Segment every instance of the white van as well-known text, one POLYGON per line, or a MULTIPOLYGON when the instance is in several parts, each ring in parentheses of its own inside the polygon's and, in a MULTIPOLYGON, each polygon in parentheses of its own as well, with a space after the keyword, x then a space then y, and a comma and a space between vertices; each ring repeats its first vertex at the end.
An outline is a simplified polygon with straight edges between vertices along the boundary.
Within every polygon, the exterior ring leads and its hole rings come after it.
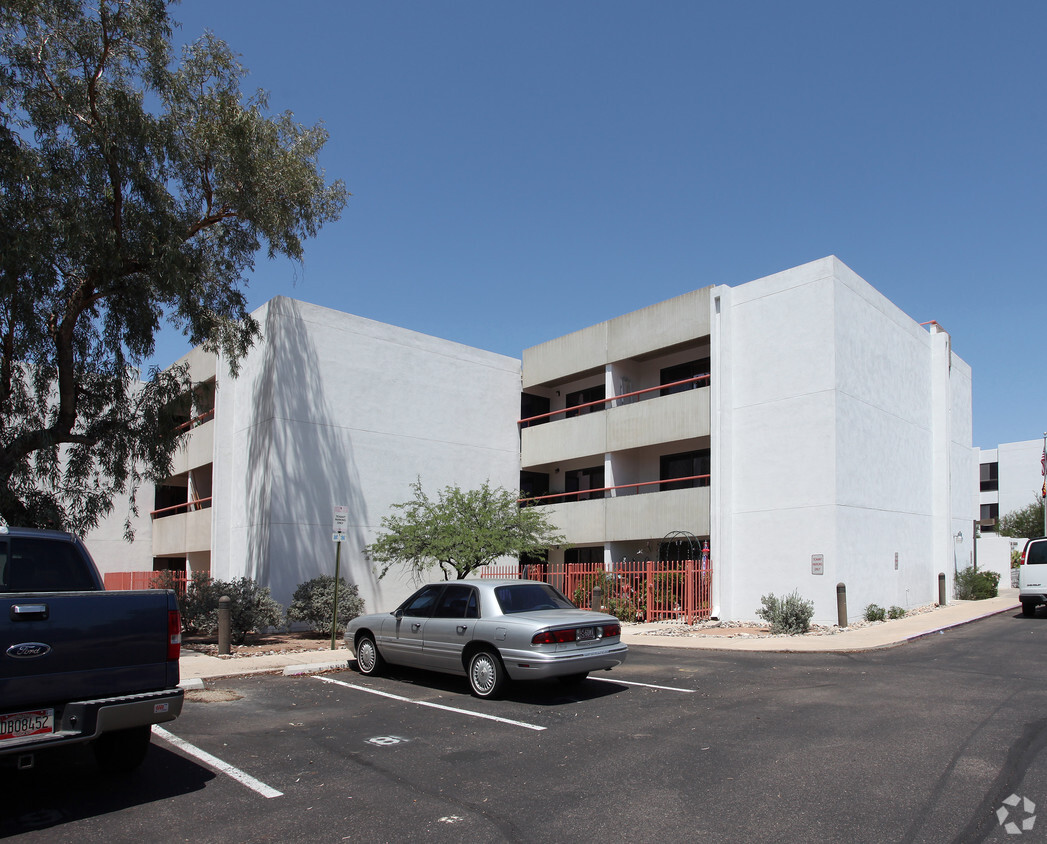
POLYGON ((1019 593, 1023 615, 1032 617, 1038 605, 1047 603, 1047 537, 1028 539, 1022 553, 1019 569, 1019 593))

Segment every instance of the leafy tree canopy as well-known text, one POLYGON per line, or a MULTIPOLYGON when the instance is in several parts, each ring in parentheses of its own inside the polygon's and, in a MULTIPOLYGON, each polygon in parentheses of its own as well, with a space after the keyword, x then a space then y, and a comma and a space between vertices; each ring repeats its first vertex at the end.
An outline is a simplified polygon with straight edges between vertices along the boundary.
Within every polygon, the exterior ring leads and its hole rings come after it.
POLYGON ((999 520, 996 531, 1003 536, 1026 538, 1035 537, 1044 535, 1044 499, 1037 495, 1035 500, 1025 507, 1002 516, 999 520))
POLYGON ((340 180, 328 184, 317 158, 328 137, 322 126, 304 127, 290 113, 268 116, 265 92, 242 93, 245 70, 224 42, 207 33, 172 60, 172 25, 166 0, 4 0, 0 8, 0 512, 13 524, 54 525, 85 531, 111 510, 113 496, 147 478, 165 477, 178 441, 174 423, 180 399, 192 390, 185 368, 151 372, 139 383, 137 368, 154 353, 154 336, 166 320, 193 342, 224 354, 233 369, 259 332, 248 312, 243 288, 257 252, 301 260, 304 240, 341 214, 347 194, 340 180))
POLYGON ((381 579, 395 563, 406 565, 414 576, 420 576, 433 566, 439 566, 445 579, 463 579, 472 572, 502 557, 543 553, 549 546, 565 542, 540 508, 519 507, 517 494, 500 487, 492 489, 487 481, 479 489, 463 491, 457 486, 446 486, 433 501, 422 491, 421 480, 411 485, 414 496, 410 501, 392 505, 397 512, 381 519, 384 532, 367 550, 372 560, 383 565, 378 575, 381 579))

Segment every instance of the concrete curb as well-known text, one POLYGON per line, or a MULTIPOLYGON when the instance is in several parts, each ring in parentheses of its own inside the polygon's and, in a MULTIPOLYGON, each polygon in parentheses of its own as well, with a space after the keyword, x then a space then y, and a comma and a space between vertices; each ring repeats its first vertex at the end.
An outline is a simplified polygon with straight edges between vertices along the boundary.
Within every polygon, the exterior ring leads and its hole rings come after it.
POLYGON ((947 625, 912 635, 897 644, 914 641, 939 633, 940 633, 1000 614, 1021 609, 1021 605, 1019 601, 1017 604, 988 612, 978 616, 957 621, 947 625))
POLYGON ((285 667, 282 672, 283 676, 292 676, 334 670, 343 670, 348 668, 348 660, 344 660, 337 662, 293 665, 285 667))

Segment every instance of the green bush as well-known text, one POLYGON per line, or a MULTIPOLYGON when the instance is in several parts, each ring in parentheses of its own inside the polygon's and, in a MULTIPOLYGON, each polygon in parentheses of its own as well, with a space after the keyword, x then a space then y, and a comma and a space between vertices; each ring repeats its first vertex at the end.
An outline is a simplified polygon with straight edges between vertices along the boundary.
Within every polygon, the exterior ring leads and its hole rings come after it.
POLYGON ((809 629, 814 610, 814 603, 803 599, 795 591, 781 600, 772 594, 761 596, 762 607, 755 612, 757 616, 771 624, 771 633, 801 634, 806 633, 809 629))
POLYGON ((217 630, 217 619, 218 601, 222 593, 216 591, 214 587, 215 583, 208 573, 201 572, 193 572, 188 582, 185 594, 178 599, 180 607, 184 632, 190 635, 204 635, 217 630))
POLYGON ((885 621, 887 615, 886 610, 874 603, 868 605, 865 610, 864 619, 869 622, 885 621))
POLYGON ((893 619, 899 619, 905 617, 906 611, 902 608, 898 606, 893 606, 887 611, 888 618, 893 619))
MULTIPOLYGON (((312 630, 320 632, 329 632, 331 628, 335 578, 330 575, 322 575, 299 585, 295 590, 287 615, 289 621, 299 621, 310 625, 312 630)), ((344 631, 349 621, 364 613, 364 603, 355 584, 347 584, 344 578, 338 578, 338 608, 337 631, 340 633, 344 631)))
POLYGON ((997 572, 975 570, 973 566, 970 566, 957 573, 955 580, 955 590, 956 598, 962 600, 978 600, 997 597, 998 593, 998 585, 1000 576, 997 572))
POLYGON ((218 611, 220 598, 227 595, 230 599, 230 638, 234 644, 243 644, 248 632, 281 625, 284 615, 282 606, 272 598, 268 587, 261 587, 250 578, 241 578, 231 581, 216 580, 204 573, 193 573, 181 605, 183 627, 187 634, 215 634, 218 629, 218 611))

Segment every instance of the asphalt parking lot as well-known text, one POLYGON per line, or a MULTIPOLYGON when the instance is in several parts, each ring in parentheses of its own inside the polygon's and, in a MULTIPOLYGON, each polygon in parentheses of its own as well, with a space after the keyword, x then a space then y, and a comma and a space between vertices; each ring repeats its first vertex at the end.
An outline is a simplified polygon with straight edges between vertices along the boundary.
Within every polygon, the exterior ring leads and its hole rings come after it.
MULTIPOLYGON (((628 664, 568 691, 553 683, 513 687, 503 701, 479 701, 469 697, 464 679, 407 670, 367 679, 350 670, 301 677, 253 676, 216 681, 187 705, 184 714, 157 737, 141 772, 124 780, 99 778, 87 753, 72 751, 19 775, 4 774, 1 834, 27 841, 329 841, 565 841, 695 841, 947 841, 1010 840, 996 814, 1013 793, 1047 808, 1047 671, 1040 656, 1047 643, 1047 619, 1004 614, 894 649, 854 654, 685 653, 657 647, 633 647, 628 664)), ((1020 801, 1010 817, 1026 821, 1031 814, 1020 801)))

